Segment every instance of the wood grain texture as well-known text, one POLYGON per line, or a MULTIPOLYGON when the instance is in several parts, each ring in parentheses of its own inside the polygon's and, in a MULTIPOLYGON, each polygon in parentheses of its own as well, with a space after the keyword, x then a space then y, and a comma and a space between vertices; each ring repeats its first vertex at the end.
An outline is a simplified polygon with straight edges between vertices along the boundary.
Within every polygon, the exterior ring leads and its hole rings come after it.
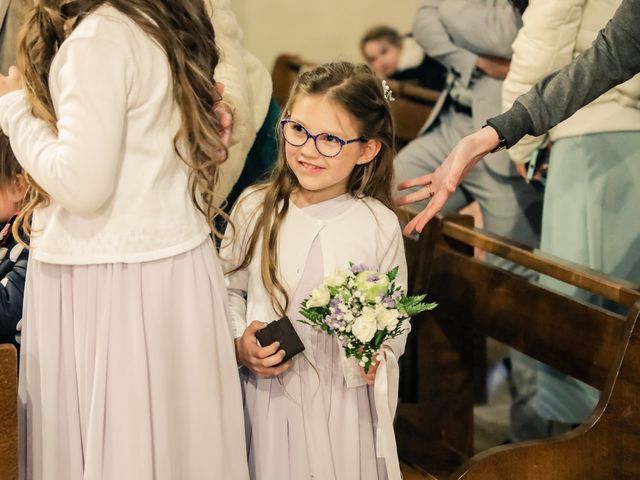
POLYGON ((403 365, 411 371, 404 378, 416 381, 399 406, 396 427, 400 457, 438 478, 486 480, 491 479, 623 479, 640 478, 640 338, 636 326, 640 312, 640 293, 634 285, 534 251, 472 228, 470 221, 459 216, 433 219, 418 241, 406 240, 412 293, 428 292, 430 299, 439 302, 439 308, 413 319, 413 329, 407 349, 412 358, 403 365), (601 402, 587 422, 566 435, 548 440, 495 448, 467 460, 472 455, 474 380, 482 370, 478 368, 477 343, 486 336, 490 336, 602 390, 601 402), (597 307, 551 291, 472 257, 474 246, 632 307, 626 319, 597 307))
POLYGON ((17 353, 14 345, 0 345, 0 480, 18 480, 18 433, 17 410, 17 353))

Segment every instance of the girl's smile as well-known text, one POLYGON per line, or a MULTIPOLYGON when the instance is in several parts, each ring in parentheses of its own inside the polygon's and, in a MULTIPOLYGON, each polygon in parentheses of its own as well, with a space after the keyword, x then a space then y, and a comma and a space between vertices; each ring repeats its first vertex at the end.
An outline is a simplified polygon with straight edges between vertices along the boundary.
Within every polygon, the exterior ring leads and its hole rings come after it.
POLYGON ((326 169, 323 167, 316 165, 300 160, 298 160, 298 163, 306 170, 310 173, 320 173, 326 169))

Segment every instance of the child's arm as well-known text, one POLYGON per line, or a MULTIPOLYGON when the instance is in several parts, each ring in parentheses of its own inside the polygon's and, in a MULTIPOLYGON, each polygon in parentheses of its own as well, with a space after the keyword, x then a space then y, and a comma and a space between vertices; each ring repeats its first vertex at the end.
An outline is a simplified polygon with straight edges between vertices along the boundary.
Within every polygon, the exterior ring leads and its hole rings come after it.
POLYGON ((0 281, 0 335, 15 335, 17 332, 16 328, 18 323, 22 317, 23 297, 28 257, 28 251, 25 247, 19 255, 13 267, 0 281))
POLYGON ((238 200, 230 215, 230 221, 225 230, 224 237, 219 248, 219 256, 225 276, 225 282, 227 289, 230 314, 229 321, 230 329, 233 339, 241 337, 247 326, 246 319, 248 285, 249 281, 249 273, 247 268, 240 269, 232 273, 228 273, 241 264, 246 248, 246 244, 249 240, 248 235, 250 227, 247 225, 250 215, 247 209, 247 194, 243 193, 238 200))
MULTIPOLYGON (((280 365, 286 352, 280 350, 277 342, 263 347, 259 347, 255 334, 259 330, 265 327, 265 323, 254 320, 247 326, 247 302, 249 279, 248 267, 225 275, 229 302, 230 314, 230 328, 233 336, 237 362, 246 367, 257 375, 265 377, 275 376, 287 370, 292 365, 290 361, 280 365)), ((219 253, 225 272, 229 272, 241 263, 246 253, 247 246, 254 223, 252 219, 256 212, 254 203, 250 193, 245 193, 239 199, 230 216, 231 221, 235 228, 228 224, 219 253)))
POLYGON ((128 97, 133 87, 133 64, 128 53, 117 39, 111 41, 101 37, 75 38, 66 41, 56 56, 55 63, 63 62, 58 74, 52 76, 51 83, 60 87, 57 104, 57 134, 52 131, 48 123, 33 116, 21 90, 0 97, 0 126, 10 138, 12 148, 19 162, 44 190, 67 210, 80 214, 93 213, 103 205, 113 192, 124 145, 124 131, 128 97))
MULTIPOLYGON (((398 272, 395 280, 396 284, 406 290, 407 288, 407 269, 403 238, 399 223, 394 220, 394 225, 384 230, 393 232, 382 258, 379 263, 379 270, 382 272, 390 272, 393 268, 398 267, 398 272)), ((386 349, 390 350, 398 359, 404 352, 407 337, 411 329, 410 318, 404 321, 404 331, 398 336, 385 342, 382 347, 383 351, 386 349)), ((374 385, 378 366, 378 361, 372 364, 367 374, 361 367, 361 373, 367 384, 374 385)))
MULTIPOLYGON (((393 227, 393 233, 386 251, 380 263, 380 270, 384 272, 389 271, 397 266, 398 272, 395 283, 406 291, 408 289, 407 280, 407 268, 403 237, 399 223, 396 221, 393 227)), ((404 352, 406 341, 411 328, 410 319, 404 321, 404 330, 402 334, 392 339, 385 342, 385 346, 391 349, 398 359, 404 352)))

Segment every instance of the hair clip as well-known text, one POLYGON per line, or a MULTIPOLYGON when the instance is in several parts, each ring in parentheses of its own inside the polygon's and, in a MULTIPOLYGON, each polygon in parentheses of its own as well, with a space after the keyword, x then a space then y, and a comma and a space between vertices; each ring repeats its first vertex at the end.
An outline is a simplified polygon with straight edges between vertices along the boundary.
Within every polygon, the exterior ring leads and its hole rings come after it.
POLYGON ((388 85, 386 81, 387 80, 382 80, 383 93, 385 98, 388 102, 392 102, 396 100, 391 89, 388 85))

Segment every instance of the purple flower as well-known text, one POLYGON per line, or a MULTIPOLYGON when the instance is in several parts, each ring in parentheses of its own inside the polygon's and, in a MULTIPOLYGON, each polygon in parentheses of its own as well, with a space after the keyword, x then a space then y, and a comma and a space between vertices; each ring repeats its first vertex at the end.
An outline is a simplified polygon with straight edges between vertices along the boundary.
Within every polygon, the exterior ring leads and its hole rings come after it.
POLYGON ((377 274, 372 274, 367 277, 367 281, 372 282, 377 282, 380 278, 381 277, 377 274))
POLYGON ((366 265, 362 264, 355 264, 350 267, 351 272, 352 272, 355 274, 357 274, 366 270, 368 270, 368 268, 366 265))
POLYGON ((337 311, 331 315, 327 315, 323 320, 326 325, 333 331, 333 330, 337 330, 342 326, 344 322, 338 319, 338 315, 341 313, 337 311))
POLYGON ((397 301, 402 295, 402 292, 400 291, 396 291, 392 293, 392 298, 397 301))
POLYGON ((387 296, 383 298, 383 302, 387 308, 395 308, 396 303, 394 299, 391 297, 387 296))

